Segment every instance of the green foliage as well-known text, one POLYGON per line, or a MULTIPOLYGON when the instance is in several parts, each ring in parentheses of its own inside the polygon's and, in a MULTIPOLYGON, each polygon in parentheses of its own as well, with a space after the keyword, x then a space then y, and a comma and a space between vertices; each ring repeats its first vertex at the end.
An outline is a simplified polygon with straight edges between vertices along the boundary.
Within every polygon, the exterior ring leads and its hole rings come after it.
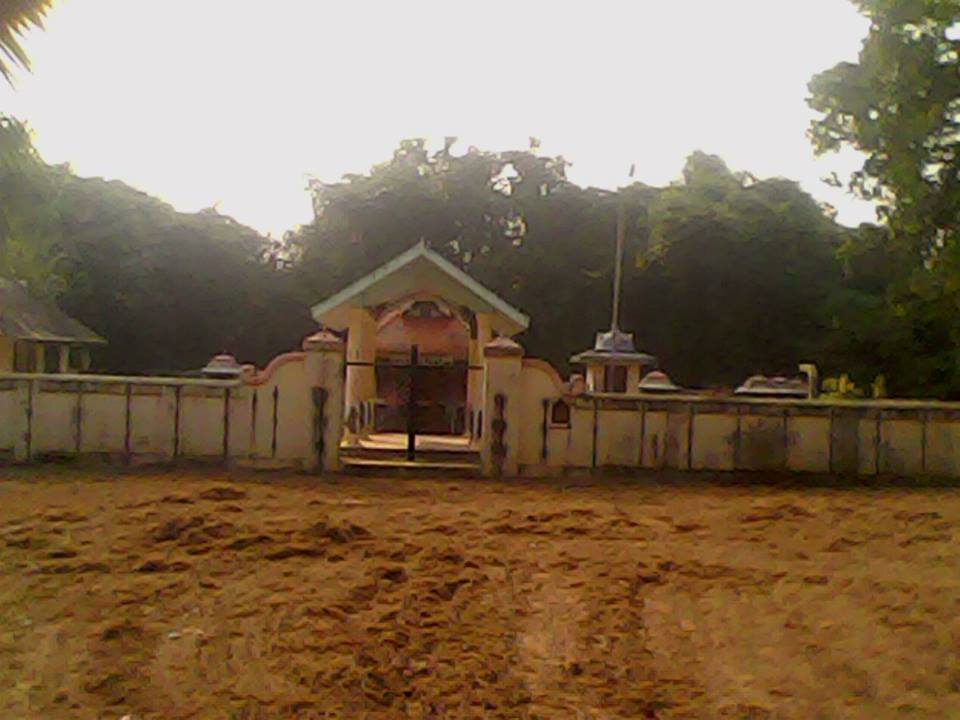
POLYGON ((70 241, 65 249, 72 265, 73 282, 60 301, 64 309, 110 340, 99 360, 104 367, 131 372, 165 372, 200 368, 215 352, 228 351, 241 358, 263 364, 278 352, 294 348, 313 326, 308 313, 308 297, 299 295, 286 270, 277 263, 275 245, 258 233, 213 210, 185 214, 120 182, 78 178, 61 169, 55 169, 63 184, 60 202, 61 234, 70 241))
POLYGON ((46 297, 55 297, 65 286, 63 262, 56 220, 56 208, 57 186, 34 150, 28 132, 23 124, 9 116, 0 115, 0 276, 25 282, 33 294, 46 297))
POLYGON ((54 4, 54 0, 1 0, 0 5, 0 73, 8 82, 12 81, 13 65, 29 69, 30 65, 29 59, 19 42, 19 38, 32 27, 42 27, 46 14, 54 4))
POLYGON ((841 229, 829 219, 820 206, 793 182, 777 179, 758 181, 748 175, 734 175, 718 157, 695 153, 684 168, 684 182, 661 191, 648 210, 649 248, 642 256, 642 270, 628 282, 627 296, 633 322, 660 357, 662 365, 680 382, 732 385, 754 372, 794 374, 800 361, 810 360, 830 365, 824 352, 830 333, 830 317, 825 299, 841 275, 835 252, 841 241, 841 229))
POLYGON ((172 372, 199 368, 216 352, 227 351, 262 365, 277 353, 295 346, 313 327, 307 308, 312 297, 300 294, 284 263, 277 243, 213 210, 185 214, 120 182, 76 177, 67 167, 51 167, 39 161, 19 123, 0 124, 0 133, 8 130, 15 138, 6 147, 16 149, 0 167, 0 275, 25 281, 33 294, 58 298, 61 307, 109 340, 96 362, 100 367, 122 372, 172 372))
POLYGON ((816 76, 810 84, 810 105, 821 114, 811 127, 811 138, 819 153, 851 145, 867 154, 863 168, 850 179, 853 192, 876 201, 887 228, 851 234, 844 249, 845 280, 837 296, 837 328, 842 342, 835 350, 859 367, 854 372, 864 381, 877 372, 885 373, 895 394, 960 395, 960 376, 955 349, 960 338, 960 237, 956 234, 960 213, 960 5, 954 0, 858 0, 857 4, 872 22, 857 63, 842 63, 816 76))
POLYGON ((822 397, 830 399, 864 399, 864 392, 844 373, 837 377, 827 378, 822 381, 822 397))
POLYGON ((454 153, 452 141, 435 153, 418 140, 403 143, 390 161, 334 184, 311 183, 316 219, 277 244, 211 209, 188 215, 119 182, 78 178, 65 167, 48 167, 32 156, 29 172, 10 172, 0 180, 0 191, 17 212, 16 246, 34 248, 36 257, 20 264, 57 291, 58 277, 66 281, 59 301, 64 309, 110 340, 97 364, 118 372, 166 372, 198 368, 215 352, 225 350, 261 364, 294 345, 313 328, 307 308, 405 250, 421 238, 532 317, 532 326, 523 341, 530 355, 546 358, 564 370, 570 355, 591 345, 596 331, 609 327, 614 240, 618 207, 623 206, 627 245, 622 326, 635 332, 640 346, 659 355, 663 365, 677 380, 688 385, 735 384, 754 372, 793 374, 799 361, 815 360, 829 370, 832 361, 869 368, 870 343, 883 332, 867 333, 857 342, 839 342, 838 318, 847 305, 832 305, 839 290, 869 298, 892 266, 865 252, 792 182, 731 173, 718 158, 694 153, 677 185, 659 189, 636 183, 615 192, 579 187, 566 180, 564 160, 526 151, 454 153), (846 266, 858 268, 851 281, 841 274, 846 266), (852 360, 834 348, 858 350, 852 360), (876 281, 865 269, 875 266, 876 281))
POLYGON ((420 140, 404 141, 391 161, 377 167, 367 176, 351 176, 340 183, 312 185, 316 220, 288 238, 301 261, 295 271, 318 298, 336 291, 423 238, 507 300, 529 313, 534 321, 523 341, 529 354, 546 358, 564 369, 570 355, 591 345, 595 331, 609 327, 614 242, 618 204, 623 202, 630 262, 625 269, 622 326, 636 332, 639 345, 658 354, 667 370, 686 383, 735 383, 754 371, 793 373, 799 361, 818 358, 830 325, 823 298, 841 274, 834 254, 842 239, 840 230, 814 201, 790 181, 757 181, 748 175, 732 175, 720 159, 700 153, 693 155, 684 170, 684 183, 663 190, 636 183, 617 192, 578 187, 566 180, 564 159, 538 156, 533 150, 492 153, 473 149, 462 155, 452 154, 452 143, 432 154, 420 140))

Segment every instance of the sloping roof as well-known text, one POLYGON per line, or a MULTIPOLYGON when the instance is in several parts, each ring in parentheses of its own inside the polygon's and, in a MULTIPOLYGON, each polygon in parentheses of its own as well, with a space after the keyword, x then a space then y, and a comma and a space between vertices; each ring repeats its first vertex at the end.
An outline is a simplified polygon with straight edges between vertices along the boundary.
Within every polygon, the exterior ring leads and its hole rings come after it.
POLYGON ((348 308, 370 308, 402 299, 415 290, 427 290, 455 304, 463 305, 473 311, 494 314, 493 328, 501 334, 514 335, 529 327, 529 317, 506 302, 444 258, 421 242, 329 298, 312 307, 313 318, 324 325, 340 329, 348 325, 348 308))
POLYGON ((86 343, 107 343, 104 339, 78 321, 63 313, 54 303, 33 298, 19 282, 0 278, 0 334, 15 340, 86 343))

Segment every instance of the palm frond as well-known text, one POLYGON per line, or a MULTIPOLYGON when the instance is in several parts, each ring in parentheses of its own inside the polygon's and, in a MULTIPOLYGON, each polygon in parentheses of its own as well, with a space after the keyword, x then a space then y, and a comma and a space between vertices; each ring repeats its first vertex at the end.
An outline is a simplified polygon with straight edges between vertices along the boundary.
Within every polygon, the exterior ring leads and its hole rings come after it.
POLYGON ((30 29, 34 27, 42 28, 46 15, 56 0, 0 0, 0 74, 11 84, 13 69, 16 65, 25 69, 30 69, 30 61, 20 42, 20 38, 30 29))

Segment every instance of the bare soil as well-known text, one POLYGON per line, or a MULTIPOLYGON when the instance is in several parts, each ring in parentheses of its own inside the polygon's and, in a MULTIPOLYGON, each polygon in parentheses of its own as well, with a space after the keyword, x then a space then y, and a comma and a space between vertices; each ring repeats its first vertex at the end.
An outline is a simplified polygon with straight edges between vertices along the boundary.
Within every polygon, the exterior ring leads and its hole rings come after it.
POLYGON ((621 480, 510 482, 239 476, 202 472, 126 473, 35 468, 0 471, 0 718, 577 718, 960 718, 960 492, 948 489, 801 489, 621 480))

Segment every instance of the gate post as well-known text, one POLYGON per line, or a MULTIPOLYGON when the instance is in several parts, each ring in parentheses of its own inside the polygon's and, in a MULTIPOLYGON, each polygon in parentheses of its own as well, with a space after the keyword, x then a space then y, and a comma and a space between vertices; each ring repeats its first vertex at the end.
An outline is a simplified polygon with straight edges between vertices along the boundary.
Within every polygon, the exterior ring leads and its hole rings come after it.
POLYGON ((16 429, 14 435, 14 459, 18 462, 26 462, 32 459, 32 437, 35 420, 33 416, 34 412, 34 401, 35 397, 34 388, 35 382, 27 379, 15 381, 15 394, 18 401, 15 405, 22 411, 9 419, 16 429))
POLYGON ((496 477, 517 475, 519 471, 518 457, 519 453, 521 406, 521 380, 523 348, 511 339, 500 337, 484 346, 484 385, 483 426, 481 442, 481 458, 484 475, 496 477))
POLYGON ((306 355, 306 371, 309 385, 312 389, 312 401, 314 417, 313 432, 313 451, 309 468, 323 472, 334 472, 340 469, 339 452, 343 429, 344 385, 344 345, 341 339, 331 332, 321 331, 306 338, 302 344, 306 355))

